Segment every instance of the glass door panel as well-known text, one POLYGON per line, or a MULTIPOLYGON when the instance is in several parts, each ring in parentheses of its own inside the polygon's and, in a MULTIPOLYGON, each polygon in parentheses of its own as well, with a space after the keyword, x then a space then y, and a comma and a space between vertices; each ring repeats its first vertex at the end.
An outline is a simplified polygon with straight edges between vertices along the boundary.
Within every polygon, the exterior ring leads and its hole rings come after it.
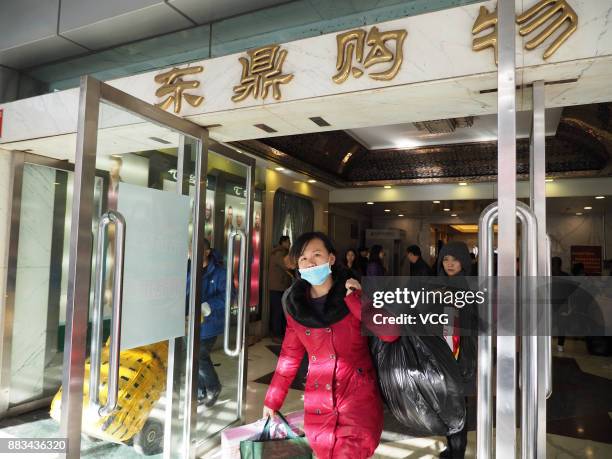
POLYGON ((190 269, 190 251, 199 252, 198 232, 193 230, 204 201, 190 198, 189 191, 182 186, 184 163, 190 164, 197 181, 200 175, 197 168, 205 159, 203 148, 207 138, 206 130, 159 110, 87 77, 82 84, 80 125, 75 172, 75 204, 73 208, 67 315, 67 355, 64 361, 64 394, 54 400, 51 411, 53 417, 61 421, 62 432, 68 436, 71 446, 68 457, 138 457, 142 454, 167 457, 186 457, 191 447, 191 400, 195 319, 200 309, 189 303, 190 292, 199 292, 199 282, 190 269), (102 171, 102 181, 95 182, 92 170, 102 171), (99 207, 94 205, 96 195, 101 197, 99 207))
POLYGON ((204 227, 206 241, 204 248, 210 244, 211 250, 202 284, 206 293, 202 300, 211 306, 211 313, 207 317, 204 306, 200 338, 197 425, 194 438, 202 446, 226 427, 241 421, 244 399, 246 350, 244 330, 249 319, 249 298, 252 293, 251 276, 253 245, 251 234, 253 207, 252 176, 254 168, 254 162, 223 145, 215 144, 209 148, 207 167, 207 182, 204 227), (210 287, 216 282, 222 282, 223 286, 216 289, 210 287), (222 302, 214 299, 215 294, 222 297, 222 302))

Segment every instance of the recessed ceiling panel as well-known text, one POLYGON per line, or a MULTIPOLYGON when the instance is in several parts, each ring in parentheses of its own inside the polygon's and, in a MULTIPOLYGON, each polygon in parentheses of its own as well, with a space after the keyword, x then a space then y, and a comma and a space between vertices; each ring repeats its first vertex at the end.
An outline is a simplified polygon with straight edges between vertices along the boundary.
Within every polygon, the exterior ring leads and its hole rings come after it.
MULTIPOLYGON (((413 148, 422 146, 491 141, 497 139, 497 115, 491 115, 473 116, 473 124, 462 122, 463 119, 448 123, 450 129, 433 129, 441 124, 438 120, 430 126, 430 130, 426 129, 427 123, 423 126, 418 126, 419 123, 408 123, 368 128, 355 129, 348 131, 352 136, 370 150, 401 148, 413 148), (433 133, 429 130, 439 131, 433 133)), ((531 112, 517 112, 517 138, 529 138, 531 127, 531 112)), ((554 136, 560 119, 562 109, 556 108, 546 110, 546 136, 554 136)))

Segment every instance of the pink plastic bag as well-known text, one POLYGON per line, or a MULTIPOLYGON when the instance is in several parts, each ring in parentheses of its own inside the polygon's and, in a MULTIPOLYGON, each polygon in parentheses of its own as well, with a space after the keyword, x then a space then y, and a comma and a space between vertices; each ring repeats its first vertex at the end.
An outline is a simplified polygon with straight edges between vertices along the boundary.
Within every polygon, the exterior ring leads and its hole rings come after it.
MULTIPOLYGON (((244 440, 253 440, 259 437, 263 429, 265 423, 265 419, 261 419, 252 423, 225 430, 221 433, 222 455, 222 459, 240 459, 240 442, 244 440)), ((302 434, 304 422, 304 411, 296 411, 285 416, 292 428, 298 435, 302 434)), ((271 430, 272 438, 285 438, 287 434, 284 427, 280 423, 275 423, 271 430)))

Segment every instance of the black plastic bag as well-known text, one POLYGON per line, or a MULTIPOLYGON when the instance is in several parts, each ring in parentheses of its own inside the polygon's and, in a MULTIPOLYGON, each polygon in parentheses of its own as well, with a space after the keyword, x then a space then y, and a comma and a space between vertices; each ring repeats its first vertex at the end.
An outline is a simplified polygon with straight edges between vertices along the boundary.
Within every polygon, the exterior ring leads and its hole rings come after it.
POLYGON ((374 336, 371 341, 371 349, 374 363, 377 369, 382 396, 395 418, 407 428, 406 434, 416 436, 445 436, 461 431, 465 422, 465 397, 463 389, 464 380, 459 367, 445 341, 437 336, 401 336, 397 341, 387 343, 374 336))

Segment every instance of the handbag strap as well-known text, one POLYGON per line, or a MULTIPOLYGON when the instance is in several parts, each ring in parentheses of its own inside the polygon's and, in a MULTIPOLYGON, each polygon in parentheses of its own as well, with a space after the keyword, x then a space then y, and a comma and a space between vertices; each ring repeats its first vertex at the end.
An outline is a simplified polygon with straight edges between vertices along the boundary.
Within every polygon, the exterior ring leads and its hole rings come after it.
MULTIPOLYGON (((287 434, 286 438, 293 439, 300 438, 300 436, 294 432, 289 423, 279 410, 275 413, 281 420, 285 426, 287 434)), ((271 422, 272 416, 268 416, 265 423, 261 434, 258 441, 266 441, 270 440, 270 436, 271 422)))

